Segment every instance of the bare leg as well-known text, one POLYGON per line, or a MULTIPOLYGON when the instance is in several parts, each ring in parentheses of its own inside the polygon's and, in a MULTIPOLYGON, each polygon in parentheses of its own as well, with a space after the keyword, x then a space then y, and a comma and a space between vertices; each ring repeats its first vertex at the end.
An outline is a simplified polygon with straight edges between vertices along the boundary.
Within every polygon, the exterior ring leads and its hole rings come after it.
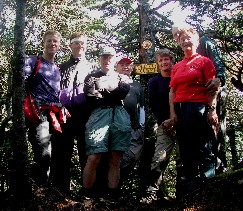
POLYGON ((120 177, 120 160, 122 152, 118 151, 112 151, 111 154, 111 158, 110 156, 109 162, 108 179, 108 188, 118 188, 120 177))
POLYGON ((97 154, 89 155, 87 159, 87 162, 84 169, 83 174, 83 187, 86 188, 92 188, 94 183, 96 179, 96 170, 99 163, 101 159, 102 154, 100 153, 97 154))

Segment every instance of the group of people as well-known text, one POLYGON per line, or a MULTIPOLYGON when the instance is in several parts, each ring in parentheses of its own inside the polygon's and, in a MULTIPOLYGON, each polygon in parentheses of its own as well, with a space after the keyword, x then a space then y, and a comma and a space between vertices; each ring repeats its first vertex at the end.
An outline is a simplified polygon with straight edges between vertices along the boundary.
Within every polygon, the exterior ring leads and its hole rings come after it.
MULTIPOLYGON (((38 124, 30 124, 26 118, 28 133, 34 156, 34 164, 31 170, 31 175, 37 185, 42 186, 52 185, 67 194, 70 190, 70 171, 74 145, 76 139, 80 164, 82 172, 82 195, 90 198, 98 196, 96 188, 101 183, 106 185, 101 192, 101 197, 118 198, 121 184, 127 177, 140 157, 144 145, 143 129, 145 122, 145 109, 144 90, 140 83, 133 78, 133 60, 125 57, 117 59, 115 49, 110 46, 101 46, 99 53, 99 70, 95 69, 90 62, 86 60, 85 55, 87 48, 87 35, 80 33, 73 33, 70 38, 70 47, 72 54, 69 60, 59 65, 54 62, 55 56, 60 47, 61 37, 59 32, 50 30, 46 32, 43 37, 44 50, 38 71, 32 80, 31 92, 38 107, 41 120, 38 124), (104 175, 105 170, 105 178, 99 179, 99 175, 104 175)), ((201 50, 206 48, 201 46, 199 36, 195 29, 173 27, 172 32, 173 36, 184 52, 184 59, 176 64, 173 53, 167 49, 156 50, 155 57, 159 73, 151 78, 148 83, 149 106, 157 121, 155 149, 148 175, 141 183, 142 196, 141 202, 150 203, 159 198, 158 191, 173 148, 176 147, 177 179, 177 197, 179 198, 191 193, 199 187, 207 178, 215 175, 216 159, 214 143, 216 139, 218 128, 218 117, 216 112, 218 88, 225 83, 225 68, 215 69, 214 60, 201 50)), ((27 79, 36 66, 37 56, 28 56, 25 61, 24 71, 27 79)))
MULTIPOLYGON (((56 31, 51 30, 46 32, 43 37, 44 48, 44 52, 40 59, 39 69, 32 79, 30 90, 35 102, 39 109, 39 113, 41 121, 36 124, 31 124, 26 118, 26 123, 28 127, 28 138, 32 145, 34 163, 31 172, 31 176, 38 186, 44 186, 51 185, 57 188, 64 193, 68 193, 70 189, 70 175, 71 163, 75 141, 76 139, 80 164, 82 171, 82 194, 88 197, 93 197, 95 193, 93 186, 95 185, 97 168, 102 158, 106 155, 108 160, 107 175, 107 190, 103 191, 110 196, 117 196, 120 183, 120 167, 121 165, 125 176, 138 158, 142 148, 143 143, 142 132, 142 126, 145 122, 144 103, 144 95, 142 86, 136 81, 132 79, 133 61, 128 58, 121 58, 116 62, 116 53, 113 47, 107 46, 101 46, 99 54, 100 70, 94 70, 92 64, 86 60, 85 55, 87 47, 87 35, 80 33, 73 33, 70 38, 70 47, 72 54, 69 60, 59 65, 54 62, 55 56, 60 47, 61 37, 60 33, 56 31), (60 127, 56 128, 58 122, 60 127)), ((30 77, 36 66, 37 60, 37 56, 32 55, 26 58, 24 68, 26 81, 30 77)))
POLYGON ((227 165, 225 154, 221 151, 224 143, 222 139, 222 134, 224 130, 224 123, 218 124, 219 104, 216 103, 220 97, 218 94, 220 89, 225 83, 225 73, 226 69, 222 62, 222 58, 218 49, 211 39, 206 36, 199 36, 196 30, 190 27, 181 28, 174 26, 172 30, 173 37, 180 46, 184 54, 184 59, 174 65, 175 60, 172 52, 167 49, 161 49, 155 52, 155 59, 158 66, 159 74, 151 78, 148 83, 149 106, 157 121, 155 128, 157 139, 155 142, 155 148, 149 171, 142 180, 142 197, 140 201, 148 204, 158 200, 164 201, 164 195, 160 186, 173 149, 175 147, 175 154, 177 175, 176 194, 177 199, 181 199, 197 190, 206 182, 207 178, 213 177, 216 173, 216 171, 222 164, 226 169, 227 165))

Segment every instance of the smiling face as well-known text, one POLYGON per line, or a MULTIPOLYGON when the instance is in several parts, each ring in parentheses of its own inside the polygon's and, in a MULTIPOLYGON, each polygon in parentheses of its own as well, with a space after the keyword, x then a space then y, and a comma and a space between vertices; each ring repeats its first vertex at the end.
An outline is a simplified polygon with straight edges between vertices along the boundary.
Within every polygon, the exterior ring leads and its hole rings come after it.
POLYGON ((181 31, 179 35, 179 43, 181 47, 184 52, 184 53, 189 52, 194 52, 198 46, 199 44, 199 36, 197 32, 188 30, 183 30, 185 31, 181 31))
POLYGON ((43 42, 44 50, 46 55, 55 55, 55 53, 59 50, 60 46, 60 44, 61 38, 56 34, 47 34, 44 39, 44 44, 43 42))
POLYGON ((70 44, 69 46, 71 49, 73 57, 76 58, 85 56, 85 54, 87 47, 87 39, 86 37, 82 35, 82 36, 77 37, 72 39, 70 44))
POLYGON ((193 42, 191 35, 187 34, 184 34, 180 36, 179 43, 183 51, 192 50, 193 42))
POLYGON ((162 75, 166 74, 170 74, 171 72, 172 67, 173 65, 173 61, 172 61, 170 56, 168 55, 157 55, 156 58, 156 62, 158 66, 158 68, 160 72, 162 75))
POLYGON ((156 62, 158 68, 158 72, 164 77, 170 77, 171 72, 172 68, 173 65, 175 60, 174 57, 173 53, 168 49, 166 48, 162 49, 160 49, 155 52, 155 56, 156 62))
POLYGON ((133 65, 131 61, 125 60, 120 60, 122 61, 118 62, 116 69, 118 73, 123 74, 129 76, 131 76, 131 74, 133 70, 133 65))
POLYGON ((102 72, 107 72, 111 70, 114 70, 114 66, 115 62, 114 59, 114 55, 104 54, 106 55, 100 55, 99 58, 101 69, 102 72))

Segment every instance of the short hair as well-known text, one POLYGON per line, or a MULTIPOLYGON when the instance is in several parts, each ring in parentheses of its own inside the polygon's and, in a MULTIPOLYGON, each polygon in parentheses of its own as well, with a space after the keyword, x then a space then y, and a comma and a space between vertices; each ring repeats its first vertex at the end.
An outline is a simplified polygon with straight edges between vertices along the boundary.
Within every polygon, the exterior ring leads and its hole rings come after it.
POLYGON ((164 49, 160 49, 155 52, 155 58, 158 56, 169 56, 172 62, 174 63, 175 62, 175 58, 173 54, 169 49, 165 48, 164 49))
POLYGON ((72 39, 83 36, 84 37, 86 38, 88 36, 84 33, 80 32, 76 32, 72 33, 69 39, 70 41, 70 43, 72 39))
POLYGON ((47 30, 43 35, 43 41, 45 41, 47 35, 57 35, 60 39, 61 41, 62 37, 61 35, 58 31, 54 30, 47 30))
POLYGON ((176 41, 177 42, 179 43, 179 38, 180 40, 179 36, 180 36, 184 33, 186 33, 195 34, 195 33, 197 30, 191 25, 189 25, 189 24, 185 22, 180 22, 182 23, 178 23, 172 26, 172 33, 173 37, 176 41))
POLYGON ((180 29, 179 31, 178 38, 179 36, 179 40, 180 38, 183 34, 188 34, 186 35, 191 34, 198 37, 199 39, 199 35, 197 31, 195 30, 197 29, 191 28, 187 29, 180 29))

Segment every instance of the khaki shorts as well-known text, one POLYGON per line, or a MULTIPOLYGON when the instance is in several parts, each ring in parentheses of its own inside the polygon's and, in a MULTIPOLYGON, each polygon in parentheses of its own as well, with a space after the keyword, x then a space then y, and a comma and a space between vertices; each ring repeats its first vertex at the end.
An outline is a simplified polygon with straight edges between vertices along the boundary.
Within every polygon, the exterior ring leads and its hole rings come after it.
POLYGON ((129 149, 131 138, 131 133, 130 116, 122 106, 117 106, 115 107, 108 107, 95 109, 91 114, 90 118, 86 124, 86 131, 85 135, 86 145, 86 155, 94 154, 99 153, 111 151, 126 151, 129 149))

